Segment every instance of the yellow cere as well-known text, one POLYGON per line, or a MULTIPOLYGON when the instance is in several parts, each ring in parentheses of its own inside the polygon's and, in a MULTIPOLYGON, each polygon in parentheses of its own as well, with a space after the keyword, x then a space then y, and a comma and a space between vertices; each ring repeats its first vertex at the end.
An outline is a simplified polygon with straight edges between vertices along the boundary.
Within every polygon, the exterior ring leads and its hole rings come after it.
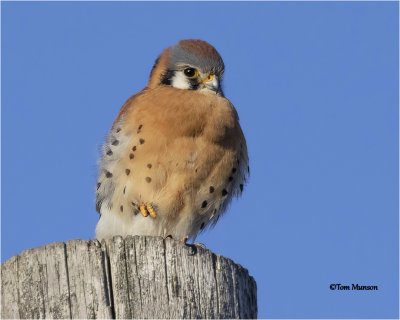
POLYGON ((209 82, 213 80, 214 79, 214 75, 210 74, 205 80, 205 82, 209 82))

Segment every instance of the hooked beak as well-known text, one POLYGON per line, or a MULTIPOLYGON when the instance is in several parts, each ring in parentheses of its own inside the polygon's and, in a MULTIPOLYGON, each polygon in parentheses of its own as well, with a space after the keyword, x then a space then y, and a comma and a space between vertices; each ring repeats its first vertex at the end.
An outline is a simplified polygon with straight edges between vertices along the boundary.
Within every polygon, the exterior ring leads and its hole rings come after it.
POLYGON ((218 91, 218 86, 219 86, 217 77, 216 76, 211 74, 207 78, 202 81, 202 84, 206 86, 208 88, 216 92, 218 91))

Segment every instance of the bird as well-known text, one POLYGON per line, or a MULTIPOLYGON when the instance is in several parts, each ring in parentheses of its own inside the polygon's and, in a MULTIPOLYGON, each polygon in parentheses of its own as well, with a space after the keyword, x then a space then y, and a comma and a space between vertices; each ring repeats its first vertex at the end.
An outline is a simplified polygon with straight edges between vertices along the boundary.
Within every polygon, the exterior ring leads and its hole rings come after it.
POLYGON ((221 85, 225 68, 223 60, 217 50, 205 40, 187 39, 180 41, 164 50, 155 61, 146 87, 129 98, 123 105, 114 121, 102 147, 96 191, 96 210, 101 215, 95 230, 97 239, 101 240, 118 236, 139 235, 168 237, 185 242, 189 239, 195 240, 198 234, 206 229, 214 227, 232 199, 241 195, 250 173, 247 145, 235 107, 224 95, 221 85))

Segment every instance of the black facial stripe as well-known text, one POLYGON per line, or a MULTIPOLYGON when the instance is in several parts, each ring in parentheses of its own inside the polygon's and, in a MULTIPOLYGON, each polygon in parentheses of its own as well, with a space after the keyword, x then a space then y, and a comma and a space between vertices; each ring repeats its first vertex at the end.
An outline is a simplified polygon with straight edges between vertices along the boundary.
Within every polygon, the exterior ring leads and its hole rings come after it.
POLYGON ((162 75, 161 80, 161 82, 159 83, 166 85, 171 85, 171 81, 174 75, 174 71, 172 70, 168 70, 162 75))
POLYGON ((199 86, 198 80, 196 79, 188 79, 190 83, 190 87, 189 90, 197 90, 199 86))

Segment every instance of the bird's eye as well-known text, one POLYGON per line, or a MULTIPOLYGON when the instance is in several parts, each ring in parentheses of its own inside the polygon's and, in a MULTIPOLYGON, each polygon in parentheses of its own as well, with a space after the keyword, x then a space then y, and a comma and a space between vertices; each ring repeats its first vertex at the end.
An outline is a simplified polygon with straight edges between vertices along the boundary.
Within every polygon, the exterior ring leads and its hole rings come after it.
POLYGON ((187 68, 183 71, 186 77, 187 76, 189 78, 196 78, 198 75, 198 71, 196 69, 192 68, 187 68))

